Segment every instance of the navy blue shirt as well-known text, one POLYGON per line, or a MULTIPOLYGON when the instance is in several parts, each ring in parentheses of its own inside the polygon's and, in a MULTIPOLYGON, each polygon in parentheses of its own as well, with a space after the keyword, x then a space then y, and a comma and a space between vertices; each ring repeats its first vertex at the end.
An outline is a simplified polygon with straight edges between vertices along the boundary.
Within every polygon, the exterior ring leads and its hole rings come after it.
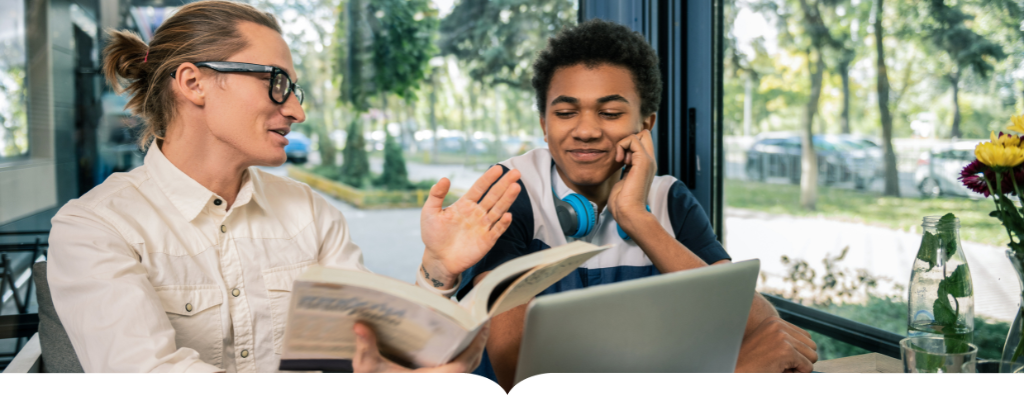
MULTIPOLYGON (((534 208, 524 182, 520 179, 521 191, 509 210, 512 215, 511 225, 500 237, 493 248, 479 262, 464 273, 456 296, 461 300, 472 288, 474 278, 479 274, 492 270, 506 261, 551 247, 535 232, 534 208)), ((708 264, 731 258, 718 241, 708 218, 696 199, 685 185, 677 179, 669 188, 667 198, 668 217, 676 239, 708 264)), ((544 291, 541 295, 634 279, 655 275, 660 273, 653 264, 639 264, 633 259, 627 259, 633 261, 599 265, 603 267, 581 267, 544 291)), ((481 365, 474 373, 497 381, 486 352, 481 365)), ((622 241, 627 244, 622 246, 638 248, 633 241, 622 241)), ((553 212, 554 204, 541 206, 553 212)), ((605 252, 609 252, 622 248, 617 247, 605 252)), ((503 164, 504 172, 509 171, 503 164)))

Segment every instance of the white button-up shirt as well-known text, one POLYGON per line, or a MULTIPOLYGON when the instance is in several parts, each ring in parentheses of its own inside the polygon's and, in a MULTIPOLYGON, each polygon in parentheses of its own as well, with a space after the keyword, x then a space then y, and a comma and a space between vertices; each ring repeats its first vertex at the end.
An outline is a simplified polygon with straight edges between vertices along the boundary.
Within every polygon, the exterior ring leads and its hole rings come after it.
POLYGON ((86 372, 158 372, 189 371, 268 372, 277 371, 293 279, 313 264, 365 271, 361 250, 352 243, 343 215, 306 185, 249 167, 240 191, 230 211, 223 200, 178 169, 153 144, 145 158, 145 165, 130 172, 115 174, 77 200, 69 201, 52 220, 47 277, 56 311, 86 372))

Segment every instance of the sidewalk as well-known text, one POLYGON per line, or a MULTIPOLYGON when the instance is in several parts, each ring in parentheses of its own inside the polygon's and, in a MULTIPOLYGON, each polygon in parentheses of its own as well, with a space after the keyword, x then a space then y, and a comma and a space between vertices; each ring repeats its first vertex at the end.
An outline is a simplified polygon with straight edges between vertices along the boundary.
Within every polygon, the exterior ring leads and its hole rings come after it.
MULTIPOLYGON (((761 268, 768 276, 767 284, 781 288, 786 269, 779 259, 783 254, 793 259, 805 259, 821 277, 826 273, 822 261, 826 255, 837 256, 846 245, 850 248, 840 266, 852 269, 865 269, 874 276, 887 278, 889 282, 880 282, 878 291, 884 294, 896 293, 893 284, 908 285, 912 267, 921 239, 921 233, 911 233, 860 224, 830 220, 823 218, 801 218, 784 215, 776 215, 740 209, 726 209, 726 222, 725 246, 736 261, 757 258, 761 260, 761 268)), ((998 320, 1012 321, 1019 302, 1019 286, 1012 267, 1004 254, 1005 248, 969 242, 961 242, 972 274, 975 297, 975 314, 998 320)))

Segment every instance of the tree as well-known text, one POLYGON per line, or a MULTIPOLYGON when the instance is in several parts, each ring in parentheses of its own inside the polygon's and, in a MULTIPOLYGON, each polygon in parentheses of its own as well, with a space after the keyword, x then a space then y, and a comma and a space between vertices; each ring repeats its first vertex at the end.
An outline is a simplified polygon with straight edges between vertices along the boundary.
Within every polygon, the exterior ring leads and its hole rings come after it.
MULTIPOLYGON (((361 131, 361 115, 369 109, 374 98, 378 98, 386 120, 388 95, 395 95, 407 101, 415 100, 415 91, 426 76, 429 61, 437 52, 435 43, 438 21, 436 11, 427 0, 347 0, 338 22, 338 43, 336 66, 342 77, 342 100, 353 108, 355 115, 350 126, 344 156, 346 163, 342 165, 343 177, 348 181, 361 186, 368 174, 364 139, 361 133, 353 135, 351 131, 361 131)), ((399 146, 397 155, 385 156, 385 181, 390 182, 406 177, 404 160, 399 146)), ((410 185, 405 178, 404 186, 410 185)))
POLYGON ((949 137, 961 137, 960 128, 961 118, 959 98, 961 82, 969 69, 983 79, 988 77, 993 68, 992 60, 998 61, 1007 57, 1002 46, 980 35, 966 25, 975 17, 964 12, 960 4, 947 5, 944 0, 929 0, 918 3, 918 11, 924 16, 921 29, 929 41, 925 42, 937 53, 932 53, 937 58, 941 59, 944 67, 942 75, 952 88, 953 118, 949 137))
POLYGON ((577 17, 572 0, 460 0, 449 15, 441 22, 440 34, 441 53, 453 55, 470 66, 469 75, 474 80, 491 86, 501 83, 524 90, 529 90, 532 73, 529 65, 536 53, 546 45, 546 41, 565 26, 575 22, 577 17))
POLYGON ((862 50, 868 26, 859 24, 867 21, 872 9, 872 5, 865 1, 835 0, 828 0, 822 2, 827 8, 831 15, 831 22, 829 26, 834 42, 831 55, 832 66, 841 79, 842 93, 842 102, 840 118, 840 127, 841 133, 847 134, 851 133, 850 118, 850 102, 851 98, 850 75, 851 64, 855 63, 862 50))
POLYGON ((836 43, 821 13, 821 4, 830 0, 790 0, 780 4, 770 1, 764 1, 754 7, 764 12, 769 11, 776 14, 768 18, 777 18, 780 42, 802 53, 806 58, 807 68, 810 80, 810 87, 806 103, 801 115, 801 173, 800 177, 801 197, 800 202, 802 207, 808 210, 816 209, 818 172, 817 154, 813 144, 813 127, 820 100, 825 66, 824 54, 828 48, 836 49, 836 43))
POLYGON ((410 186, 405 162, 402 156, 402 147, 391 133, 387 133, 385 138, 384 155, 385 166, 381 175, 374 183, 376 187, 383 187, 392 190, 407 190, 410 186))
POLYGON ((269 11, 279 19, 284 30, 283 35, 293 54, 298 81, 306 92, 306 100, 303 106, 307 114, 307 120, 295 128, 303 130, 312 137, 316 136, 322 166, 334 167, 336 155, 336 148, 329 134, 341 123, 338 118, 338 90, 330 81, 335 78, 335 69, 330 63, 333 58, 331 44, 335 37, 333 22, 337 19, 337 0, 298 0, 282 3, 265 0, 256 0, 253 5, 260 9, 269 11), (295 26, 305 28, 304 30, 294 30, 295 26))
MULTIPOLYGON (((519 91, 531 91, 532 71, 530 65, 536 53, 545 47, 546 41, 564 27, 575 22, 577 15, 572 0, 460 0, 449 15, 440 22, 440 46, 442 54, 454 56, 468 68, 469 77, 477 84, 466 88, 469 101, 469 113, 479 111, 484 87, 495 89, 499 84, 507 85, 513 96, 519 91)), ((477 121, 481 116, 473 115, 471 121, 463 128, 467 137, 465 148, 469 148, 468 141, 474 133, 482 129, 477 121)), ((499 135, 498 123, 494 121, 495 136, 499 135)), ((486 116, 493 121, 495 116, 486 116)))
POLYGON ((372 62, 372 34, 367 20, 369 12, 366 0, 349 0, 341 4, 336 29, 336 53, 335 70, 341 77, 341 94, 338 98, 352 109, 353 115, 347 128, 346 143, 343 153, 343 162, 341 170, 341 181, 356 187, 362 187, 369 175, 369 163, 365 149, 366 143, 363 135, 362 116, 369 108, 369 99, 376 91, 374 80, 375 68, 372 62))
POLYGON ((892 116, 889 105, 889 94, 890 88, 884 50, 883 33, 884 0, 876 0, 873 25, 876 50, 876 72, 878 101, 881 123, 885 171, 885 186, 883 195, 900 197, 898 173, 896 166, 896 158, 892 143, 892 116))

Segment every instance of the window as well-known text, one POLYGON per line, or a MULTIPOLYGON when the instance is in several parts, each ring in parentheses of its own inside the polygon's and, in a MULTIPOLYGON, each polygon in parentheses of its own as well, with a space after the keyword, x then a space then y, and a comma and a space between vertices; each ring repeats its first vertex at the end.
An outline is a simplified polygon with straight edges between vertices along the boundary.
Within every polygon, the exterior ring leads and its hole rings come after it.
MULTIPOLYGON (((724 190, 726 246, 736 260, 760 258, 763 274, 758 288, 866 324, 906 335, 907 329, 906 288, 921 239, 921 218, 953 212, 961 221, 960 238, 970 266, 975 296, 975 343, 981 347, 980 357, 999 356, 1006 330, 1016 311, 1018 286, 1005 255, 1006 234, 997 220, 988 216, 993 202, 967 190, 957 179, 962 168, 974 158, 973 147, 992 130, 1005 130, 1010 116, 1024 110, 1022 13, 1018 6, 996 2, 940 2, 936 4, 903 0, 871 1, 724 0, 723 133, 726 160, 724 190), (933 41, 951 26, 987 51, 958 54, 933 41), (800 137, 806 129, 814 136, 818 178, 801 180, 800 137), (783 149, 790 161, 763 160, 782 132, 794 137, 797 150, 783 149), (880 107, 877 42, 880 38, 888 77, 888 100, 880 107), (891 114, 891 136, 883 136, 882 110, 891 114), (963 13, 968 19, 943 25, 935 22, 956 14, 963 13), (884 148, 891 144, 896 161, 887 165, 884 148)), ((857 353, 818 335, 824 359, 857 353)))
POLYGON ((27 125, 26 70, 25 4, 23 0, 0 0, 0 161, 27 157, 29 149, 28 129, 27 125))
MULTIPOLYGON (((306 90, 306 122, 293 125, 288 152, 291 164, 267 170, 286 175, 290 168, 300 168, 365 191, 411 191, 427 189, 442 176, 452 180, 452 193, 462 194, 491 164, 545 145, 530 83, 532 58, 561 27, 577 21, 577 1, 573 0, 486 1, 468 0, 349 0, 339 9, 334 2, 308 1, 283 2, 266 0, 251 2, 255 7, 273 13, 282 24, 285 40, 290 45, 299 83, 306 90), (393 161, 400 158, 403 164, 399 168, 393 161), (368 170, 355 167, 363 161, 368 170)), ((361 246, 369 270, 413 282, 424 250, 419 231, 419 212, 414 198, 399 209, 388 209, 393 203, 380 210, 359 209, 327 196, 345 215, 355 242, 361 246)))

